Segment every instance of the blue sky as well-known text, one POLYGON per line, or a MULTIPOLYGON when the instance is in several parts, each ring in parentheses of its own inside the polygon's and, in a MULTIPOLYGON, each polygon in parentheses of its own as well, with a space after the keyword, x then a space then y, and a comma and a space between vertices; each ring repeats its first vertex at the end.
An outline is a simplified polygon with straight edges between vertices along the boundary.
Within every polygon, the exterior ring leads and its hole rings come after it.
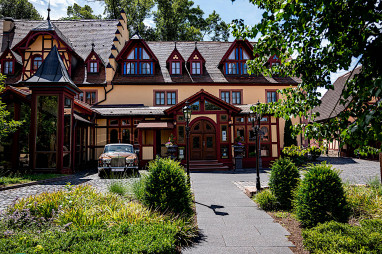
MULTIPOLYGON (((229 23, 234 19, 244 19, 246 25, 250 25, 257 24, 260 20, 263 12, 248 1, 250 0, 237 0, 233 3, 229 0, 193 0, 195 5, 199 5, 207 17, 214 9, 218 13, 225 22, 229 23)), ((102 2, 91 0, 92 1, 82 0, 51 0, 51 19, 58 19, 66 16, 67 7, 76 3, 83 7, 86 4, 92 7, 95 14, 103 14, 104 8, 102 2)), ((47 15, 48 0, 29 0, 45 19, 47 15)), ((335 73, 332 73, 331 80, 333 82, 340 76, 346 73, 346 70, 341 70, 335 73)), ((145 20, 146 25, 154 25, 151 19, 145 20)), ((324 88, 319 90, 324 94, 324 88)), ((355 61, 352 66, 354 68, 355 61)), ((232 35, 230 40, 233 40, 232 35)))

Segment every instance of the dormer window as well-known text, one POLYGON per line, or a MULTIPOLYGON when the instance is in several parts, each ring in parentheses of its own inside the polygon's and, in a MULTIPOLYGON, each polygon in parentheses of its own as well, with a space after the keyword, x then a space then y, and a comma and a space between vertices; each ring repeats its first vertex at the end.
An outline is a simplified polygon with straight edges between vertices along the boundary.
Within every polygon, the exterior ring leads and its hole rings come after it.
POLYGON ((3 62, 3 74, 4 74, 8 75, 13 74, 14 70, 14 65, 13 60, 7 60, 3 62))
POLYGON ((178 60, 177 62, 172 62, 171 67, 171 74, 173 75, 177 75, 181 74, 181 67, 180 69, 181 64, 178 60))
POLYGON ((246 61, 250 59, 250 57, 243 47, 235 47, 230 54, 226 61, 225 66, 225 74, 230 75, 244 75, 248 74, 248 67, 246 61))
POLYGON ((201 63, 199 62, 192 62, 192 72, 190 72, 194 75, 198 75, 201 74, 201 63))
POLYGON ((123 68, 123 74, 126 75, 140 74, 143 75, 152 75, 154 72, 154 65, 152 60, 147 52, 144 48, 140 47, 136 47, 129 53, 124 63, 123 68))
POLYGON ((181 54, 179 52, 176 47, 176 43, 173 51, 168 58, 166 62, 169 70, 169 73, 172 75, 181 75, 183 70, 183 64, 185 61, 181 54))
POLYGON ((90 61, 89 64, 90 65, 89 68, 89 73, 98 73, 98 62, 94 61, 90 61))
POLYGON ((204 58, 202 56, 198 50, 195 43, 195 49, 189 58, 188 61, 190 67, 191 75, 199 75, 203 74, 203 65, 205 62, 204 58))
POLYGON ((41 56, 35 56, 33 59, 33 64, 32 62, 33 70, 35 71, 41 66, 42 62, 43 61, 41 56))

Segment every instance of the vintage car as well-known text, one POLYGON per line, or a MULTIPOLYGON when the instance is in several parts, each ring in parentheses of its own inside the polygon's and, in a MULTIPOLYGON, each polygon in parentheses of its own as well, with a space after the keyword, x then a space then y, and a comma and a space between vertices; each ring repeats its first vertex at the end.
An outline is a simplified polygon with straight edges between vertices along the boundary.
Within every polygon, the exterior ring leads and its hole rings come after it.
POLYGON ((134 150, 133 145, 129 144, 109 144, 105 146, 104 151, 100 156, 98 162, 98 174, 101 178, 106 176, 110 176, 112 172, 133 173, 138 173, 138 157, 134 150))

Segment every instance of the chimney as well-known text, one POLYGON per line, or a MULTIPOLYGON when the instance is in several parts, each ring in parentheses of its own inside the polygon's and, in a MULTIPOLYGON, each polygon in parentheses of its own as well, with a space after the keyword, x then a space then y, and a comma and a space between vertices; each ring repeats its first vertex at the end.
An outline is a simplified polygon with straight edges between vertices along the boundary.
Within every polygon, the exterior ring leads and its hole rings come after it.
POLYGON ((7 17, 5 17, 3 21, 3 33, 8 33, 12 32, 15 26, 13 18, 7 17))

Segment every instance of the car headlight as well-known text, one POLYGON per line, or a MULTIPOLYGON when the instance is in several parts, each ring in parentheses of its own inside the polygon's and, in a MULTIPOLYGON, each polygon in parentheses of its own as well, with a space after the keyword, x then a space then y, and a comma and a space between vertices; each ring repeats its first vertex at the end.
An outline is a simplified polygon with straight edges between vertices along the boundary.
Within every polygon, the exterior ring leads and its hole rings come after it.
POLYGON ((134 159, 132 158, 126 158, 126 163, 128 163, 129 164, 134 162, 134 159))
POLYGON ((102 158, 103 163, 106 164, 110 164, 111 162, 111 158, 102 158))

